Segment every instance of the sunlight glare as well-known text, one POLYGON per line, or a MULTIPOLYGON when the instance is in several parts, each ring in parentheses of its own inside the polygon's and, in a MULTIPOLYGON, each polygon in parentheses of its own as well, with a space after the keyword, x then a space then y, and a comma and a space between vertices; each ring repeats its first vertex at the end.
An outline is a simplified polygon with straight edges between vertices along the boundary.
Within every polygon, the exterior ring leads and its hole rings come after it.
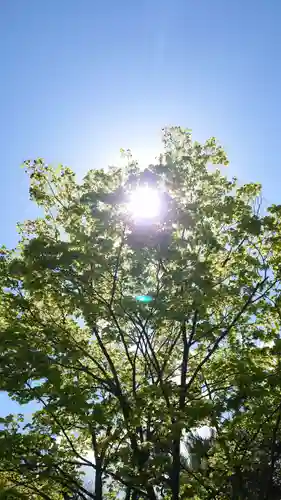
POLYGON ((148 186, 138 187, 131 195, 128 205, 128 208, 130 212, 135 219, 152 219, 160 215, 161 207, 161 199, 158 191, 148 186))

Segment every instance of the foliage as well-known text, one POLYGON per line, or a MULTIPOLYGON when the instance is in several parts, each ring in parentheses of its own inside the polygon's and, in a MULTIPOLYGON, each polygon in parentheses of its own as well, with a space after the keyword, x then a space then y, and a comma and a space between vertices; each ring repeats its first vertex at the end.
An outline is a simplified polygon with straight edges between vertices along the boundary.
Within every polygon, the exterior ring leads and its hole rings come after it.
POLYGON ((16 250, 1 250, 0 387, 21 404, 36 400, 41 406, 27 426, 13 417, 6 417, 0 436, 1 480, 24 498, 68 499, 75 498, 115 498, 122 493, 127 500, 150 499, 273 498, 278 484, 281 405, 280 366, 280 206, 272 206, 266 215, 261 212, 260 184, 247 184, 241 187, 210 165, 228 165, 225 153, 213 137, 203 145, 192 141, 191 132, 177 127, 163 131, 164 150, 158 162, 142 171, 127 151, 125 167, 89 171, 81 183, 77 184, 73 171, 62 166, 55 170, 41 159, 24 162, 30 178, 30 197, 43 211, 43 216, 19 226, 21 240, 16 250), (135 187, 148 183, 163 191, 164 208, 160 217, 149 222, 137 221, 126 211, 126 200, 135 187), (94 494, 85 484, 80 474, 82 465, 94 482, 94 494), (211 435, 204 440, 194 437, 201 426, 207 426, 211 435), (151 295, 154 301, 146 303, 134 300, 137 295, 151 295), (253 486, 251 475, 258 466, 260 471, 253 486))

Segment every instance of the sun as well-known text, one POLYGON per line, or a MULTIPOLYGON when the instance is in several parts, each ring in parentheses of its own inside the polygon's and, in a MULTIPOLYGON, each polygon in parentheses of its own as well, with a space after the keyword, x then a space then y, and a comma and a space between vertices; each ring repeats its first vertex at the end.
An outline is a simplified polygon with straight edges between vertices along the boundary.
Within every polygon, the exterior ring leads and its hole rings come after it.
POLYGON ((148 220, 153 219, 159 216, 161 211, 161 198, 159 192, 155 189, 148 186, 142 186, 133 191, 130 196, 128 204, 128 209, 134 219, 141 220, 148 220))

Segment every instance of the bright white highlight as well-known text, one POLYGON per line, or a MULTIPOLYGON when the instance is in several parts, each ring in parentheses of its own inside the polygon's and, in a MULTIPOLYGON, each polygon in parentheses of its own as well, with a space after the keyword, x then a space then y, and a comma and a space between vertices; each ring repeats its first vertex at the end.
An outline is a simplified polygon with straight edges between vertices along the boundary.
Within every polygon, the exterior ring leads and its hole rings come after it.
POLYGON ((131 193, 128 205, 128 209, 129 211, 135 219, 152 219, 160 215, 161 209, 161 199, 158 191, 154 189, 147 186, 137 188, 133 193, 131 193))

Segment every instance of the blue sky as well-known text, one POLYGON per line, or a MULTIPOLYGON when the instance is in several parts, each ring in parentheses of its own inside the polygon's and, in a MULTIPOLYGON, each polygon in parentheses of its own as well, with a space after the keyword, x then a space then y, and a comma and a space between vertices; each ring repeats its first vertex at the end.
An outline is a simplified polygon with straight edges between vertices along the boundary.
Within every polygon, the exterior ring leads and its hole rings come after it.
MULTIPOLYGON (((32 216, 33 208, 29 202, 27 180, 20 165, 24 159, 42 156, 49 162, 61 162, 73 167, 81 177, 88 168, 105 166, 117 158, 120 147, 130 147, 135 155, 149 161, 157 153, 161 128, 166 125, 180 125, 192 128, 199 140, 215 134, 227 149, 232 163, 230 170, 242 180, 262 181, 266 200, 279 201, 281 150, 279 145, 281 133, 281 65, 280 61, 281 39, 281 3, 276 0, 172 0, 79 0, 2 0, 0 21, 1 39, 0 46, 1 68, 0 117, 0 162, 1 173, 0 192, 2 207, 0 214, 1 242, 10 246, 16 243, 16 222, 32 216)), ((6 413, 12 409, 5 396, 0 399, 0 413, 6 413)))

